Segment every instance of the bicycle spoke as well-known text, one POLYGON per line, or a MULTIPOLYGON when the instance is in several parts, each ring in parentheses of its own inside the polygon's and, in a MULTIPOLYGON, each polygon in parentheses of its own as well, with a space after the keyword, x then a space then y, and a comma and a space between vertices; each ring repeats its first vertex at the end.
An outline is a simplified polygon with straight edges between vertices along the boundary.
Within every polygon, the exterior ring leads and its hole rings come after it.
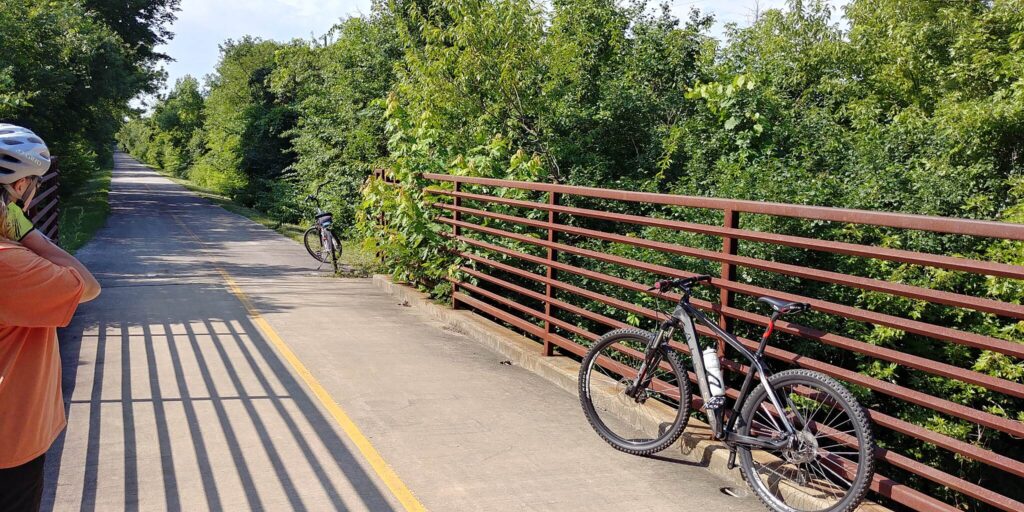
MULTIPOLYGON (((815 479, 815 483, 817 483, 816 489, 825 490, 821 487, 828 486, 832 488, 831 494, 836 497, 837 501, 845 493, 832 483, 829 480, 827 476, 822 472, 817 472, 816 474, 820 475, 821 479, 815 479), (834 490, 838 488, 838 491, 834 490)), ((811 464, 807 464, 808 467, 813 473, 815 466, 811 464)), ((826 489, 825 492, 829 492, 826 489)))
MULTIPOLYGON (((771 422, 777 432, 782 432, 783 428, 776 422, 773 414, 769 411, 765 411, 765 408, 760 408, 757 414, 766 415, 768 420, 771 422)), ((769 403, 771 402, 766 402, 762 405, 775 407, 769 403)))
POLYGON ((818 458, 815 458, 814 461, 818 466, 830 472, 832 475, 841 480, 848 486, 846 487, 852 487, 852 482, 847 480, 829 467, 820 463, 818 458))
POLYGON ((795 416, 800 420, 801 426, 793 425, 795 429, 801 429, 807 426, 807 421, 806 416, 802 416, 800 415, 798 406, 794 403, 791 395, 796 391, 792 391, 783 394, 786 402, 789 408, 793 414, 795 416))
MULTIPOLYGON (((838 428, 846 424, 852 424, 852 419, 847 414, 847 419, 837 425, 830 425, 826 423, 822 423, 825 425, 831 430, 841 432, 839 433, 849 432, 853 432, 853 430, 847 431, 838 431, 838 428)), ((816 435, 819 439, 823 435, 816 435)), ((831 437, 830 435, 825 437, 831 437)))
POLYGON ((829 450, 827 453, 834 455, 858 455, 859 453, 860 452, 852 451, 843 452, 833 451, 829 450))
POLYGON ((776 471, 767 465, 760 463, 755 463, 757 466, 765 469, 773 474, 779 479, 772 483, 772 486, 777 485, 779 480, 788 480, 788 477, 776 471))
MULTIPOLYGON (((845 435, 851 437, 855 435, 855 430, 850 430, 844 431, 834 431, 824 434, 814 436, 819 439, 822 438, 826 438, 831 440, 835 440, 836 436, 841 435, 845 435)), ((838 444, 844 444, 840 440, 838 444)))
POLYGON ((819 401, 818 400, 817 405, 815 408, 807 418, 811 422, 821 408, 824 403, 823 401, 819 401))

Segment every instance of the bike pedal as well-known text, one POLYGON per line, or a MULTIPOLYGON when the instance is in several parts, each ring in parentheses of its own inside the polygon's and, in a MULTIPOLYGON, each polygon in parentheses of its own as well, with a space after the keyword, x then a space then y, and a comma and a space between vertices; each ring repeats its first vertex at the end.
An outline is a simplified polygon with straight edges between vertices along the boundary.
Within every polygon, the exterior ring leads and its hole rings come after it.
POLYGON ((736 463, 735 463, 737 452, 735 447, 730 447, 730 450, 727 465, 727 469, 731 470, 736 467, 736 463))
POLYGON ((726 396, 716 396, 704 403, 704 409, 710 411, 718 410, 725 404, 726 400, 726 396))

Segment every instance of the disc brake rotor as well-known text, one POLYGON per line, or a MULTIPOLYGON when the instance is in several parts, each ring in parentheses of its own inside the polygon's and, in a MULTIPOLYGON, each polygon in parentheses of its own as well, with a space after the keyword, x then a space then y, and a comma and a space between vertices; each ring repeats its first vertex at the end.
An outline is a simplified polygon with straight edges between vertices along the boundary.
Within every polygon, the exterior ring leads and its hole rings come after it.
POLYGON ((814 459, 818 452, 818 443, 816 438, 813 433, 804 430, 796 433, 794 441, 795 445, 792 449, 784 450, 782 453, 787 461, 794 464, 802 464, 810 461, 814 459))

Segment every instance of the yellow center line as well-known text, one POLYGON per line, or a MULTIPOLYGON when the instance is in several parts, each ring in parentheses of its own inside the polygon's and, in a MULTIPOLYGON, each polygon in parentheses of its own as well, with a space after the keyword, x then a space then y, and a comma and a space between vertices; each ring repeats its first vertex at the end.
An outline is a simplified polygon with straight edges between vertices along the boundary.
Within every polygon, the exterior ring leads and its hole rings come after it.
MULTIPOLYGON (((216 271, 221 275, 231 293, 242 303, 250 319, 275 347, 279 353, 292 367, 356 447, 406 511, 418 512, 427 510, 419 501, 348 415, 294 353, 283 339, 256 309, 252 302, 227 271, 215 265, 216 271)), ((194 239, 201 244, 205 244, 189 227, 175 215, 171 216, 194 239)))

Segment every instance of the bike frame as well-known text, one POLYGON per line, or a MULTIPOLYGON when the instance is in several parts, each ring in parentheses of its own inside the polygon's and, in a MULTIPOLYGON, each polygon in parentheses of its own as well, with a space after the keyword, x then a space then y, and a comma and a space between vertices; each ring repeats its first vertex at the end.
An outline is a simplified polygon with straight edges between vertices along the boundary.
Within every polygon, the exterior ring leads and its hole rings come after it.
POLYGON ((772 404, 780 411, 785 410, 778 396, 768 384, 771 374, 763 358, 763 352, 779 314, 773 314, 757 350, 752 352, 689 303, 688 291, 679 302, 669 318, 661 325, 644 365, 640 369, 640 380, 646 389, 655 374, 646 375, 646 369, 657 366, 661 348, 671 339, 677 329, 682 327, 695 369, 699 391, 706 405, 713 402, 701 349, 696 334, 695 319, 709 328, 720 338, 749 360, 754 371, 747 373, 727 424, 723 424, 723 407, 708 408, 708 419, 715 437, 729 445, 774 450, 786 449, 797 432, 785 414, 778 415, 787 434, 780 439, 772 440, 736 434, 734 428, 743 403, 753 390, 753 378, 756 372, 772 404))

